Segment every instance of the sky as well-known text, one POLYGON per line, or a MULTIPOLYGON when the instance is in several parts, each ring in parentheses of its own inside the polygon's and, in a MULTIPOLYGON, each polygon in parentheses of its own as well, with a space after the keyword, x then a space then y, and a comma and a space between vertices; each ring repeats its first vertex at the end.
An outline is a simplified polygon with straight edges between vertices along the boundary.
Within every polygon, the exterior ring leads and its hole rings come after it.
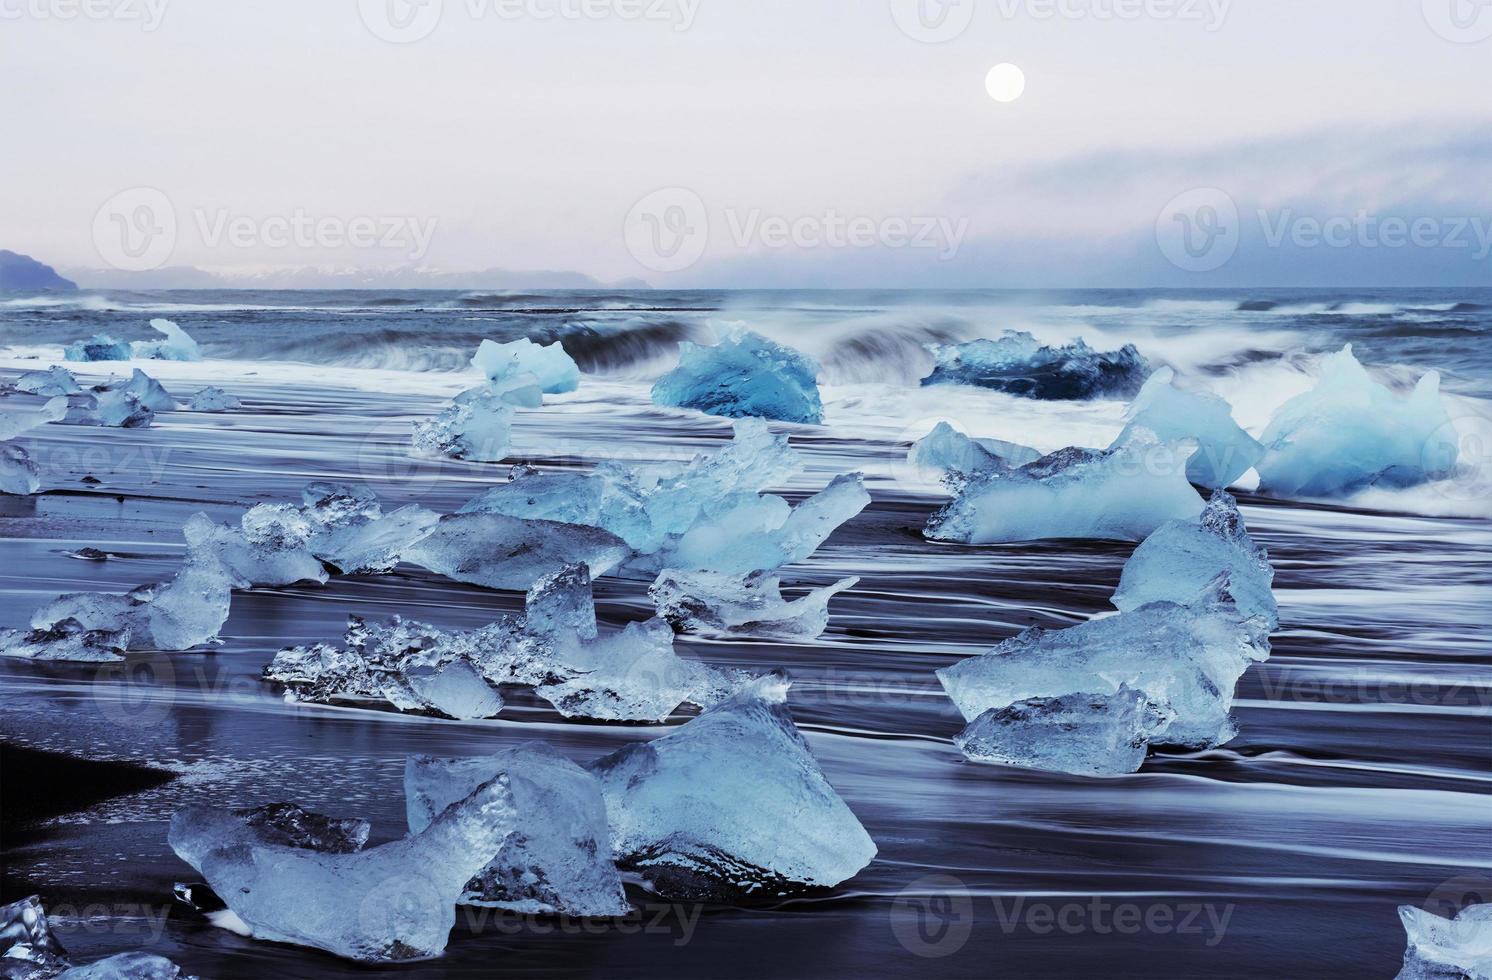
POLYGON ((276 266, 579 271, 606 281, 638 277, 659 286, 1140 286, 1492 284, 1492 3, 1468 0, 263 0, 0 0, 0 98, 9 151, 0 155, 0 245, 67 269, 145 270, 193 266, 244 275, 276 266), (995 64, 1018 65, 1026 86, 1014 102, 992 99, 985 78, 995 64))

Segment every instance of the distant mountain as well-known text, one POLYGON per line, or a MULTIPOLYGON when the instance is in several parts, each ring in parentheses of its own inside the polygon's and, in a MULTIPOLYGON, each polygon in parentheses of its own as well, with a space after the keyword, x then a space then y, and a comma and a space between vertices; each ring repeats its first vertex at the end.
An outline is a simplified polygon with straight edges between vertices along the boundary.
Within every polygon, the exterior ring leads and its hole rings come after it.
POLYGON ((317 266, 228 268, 205 269, 183 266, 140 272, 78 268, 65 270, 86 288, 101 289, 355 289, 378 290, 413 289, 484 290, 649 289, 650 285, 639 278, 606 283, 583 273, 563 271, 519 271, 495 268, 476 271, 456 272, 413 266, 385 269, 317 266))
POLYGON ((11 290, 51 290, 74 291, 78 288, 75 283, 58 275, 54 269, 25 255, 6 250, 0 249, 0 291, 11 290))

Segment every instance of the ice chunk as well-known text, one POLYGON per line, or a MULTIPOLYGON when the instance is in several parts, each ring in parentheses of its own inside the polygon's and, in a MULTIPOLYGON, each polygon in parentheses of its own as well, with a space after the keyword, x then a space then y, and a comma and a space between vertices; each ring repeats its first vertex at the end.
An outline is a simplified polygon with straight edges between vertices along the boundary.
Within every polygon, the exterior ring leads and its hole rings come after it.
POLYGON ((1228 589, 1242 617, 1262 616, 1272 630, 1278 627, 1278 608, 1271 589, 1274 572, 1265 549, 1253 543, 1234 498, 1224 490, 1217 490, 1204 509, 1200 521, 1173 521, 1161 526, 1138 546, 1125 566, 1112 601, 1115 607, 1126 612, 1157 601, 1186 602, 1196 596, 1198 583, 1211 581, 1225 572, 1229 580, 1228 589))
POLYGON ((1234 422, 1231 407, 1224 399, 1210 393, 1183 391, 1173 387, 1174 372, 1167 366, 1159 370, 1147 380, 1127 413, 1128 424, 1113 445, 1122 447, 1138 430, 1145 430, 1166 441, 1196 439, 1199 449, 1187 462, 1187 476, 1192 483, 1209 488, 1223 488, 1232 484, 1258 463, 1264 453, 1264 447, 1234 422))
POLYGON ((514 831, 516 815, 507 776, 498 776, 440 813, 420 834, 354 853, 333 853, 244 841, 229 832, 224 846, 207 850, 200 867, 207 882, 259 939, 317 947, 355 961, 373 963, 411 961, 442 955, 455 919, 454 907, 470 879, 480 872, 514 831))
POLYGON ((241 400, 217 387, 208 387, 200 390, 191 397, 189 404, 190 410, 195 412, 214 413, 226 412, 239 410, 242 406, 241 400))
POLYGON ((307 546, 312 554, 342 574, 381 574, 390 571, 401 561, 404 551, 427 534, 439 521, 440 515, 417 505, 408 505, 387 515, 383 514, 375 495, 365 487, 342 484, 313 483, 301 492, 304 503, 301 512, 310 527, 307 546))
POLYGON ((200 872, 204 861, 213 850, 247 844, 273 845, 329 853, 352 853, 364 849, 371 830, 371 824, 362 818, 334 818, 311 812, 294 803, 282 802, 263 806, 227 810, 203 806, 189 806, 177 811, 172 817, 168 832, 168 843, 180 858, 200 872))
POLYGON ((182 361, 201 361, 201 351, 197 342, 173 321, 157 318, 150 321, 150 326, 159 333, 164 335, 166 339, 159 341, 139 341, 132 344, 130 350, 134 358, 182 361))
POLYGON ((103 334, 95 334, 93 337, 67 345, 64 350, 65 360, 77 362, 102 361, 126 361, 131 359, 131 344, 103 334))
POLYGON ((29 406, 11 405, 0 401, 0 442, 12 439, 39 426, 60 420, 66 416, 68 401, 66 397, 59 396, 51 398, 39 406, 29 406))
POLYGON ((34 895, 0 907, 0 974, 21 980, 37 980, 55 975, 70 966, 66 950, 52 932, 39 896, 34 895))
POLYGON ((610 819, 612 848, 623 868, 638 870, 666 897, 735 899, 744 896, 775 897, 794 888, 833 886, 854 876, 876 856, 876 846, 853 813, 829 784, 785 707, 787 680, 780 674, 764 678, 668 734, 649 742, 630 745, 593 763, 589 768, 600 778, 610 819))
POLYGON ((171 412, 177 409, 177 402, 157 381, 138 369, 134 369, 129 381, 112 381, 94 388, 93 392, 123 392, 134 396, 139 403, 154 412, 171 412))
POLYGON ((1458 437, 1440 397, 1438 372, 1423 374, 1411 394, 1403 399, 1371 379, 1348 345, 1341 351, 1323 358, 1320 378, 1315 388, 1288 401, 1277 410, 1261 438, 1267 452, 1257 466, 1262 491, 1282 496, 1330 497, 1348 493, 1370 485, 1400 487, 1446 477, 1454 473, 1459 455, 1458 437))
POLYGON ((1226 593, 1226 580, 1209 583, 1189 605, 1160 602, 1055 632, 1033 627, 979 655, 936 671, 938 678, 967 721, 973 721, 991 708, 1002 708, 1033 698, 1058 698, 1075 693, 1112 694, 1125 685, 1142 692, 1168 722, 1154 734, 1154 743, 1206 749, 1226 742, 1236 734, 1230 715, 1236 682, 1253 662, 1268 659, 1268 626, 1261 618, 1241 619, 1226 593))
POLYGON ((63 424, 129 428, 143 428, 150 426, 155 414, 148 406, 143 405, 133 392, 124 390, 96 390, 68 396, 68 407, 65 416, 60 420, 63 424))
POLYGON ((1398 980, 1492 980, 1492 904, 1473 904, 1462 908, 1451 920, 1408 905, 1400 906, 1398 911, 1409 940, 1398 980))
POLYGON ((625 543, 613 534, 597 528, 540 520, 524 520, 491 513, 468 513, 443 516, 430 533, 410 547, 403 558, 452 579, 496 589, 525 590, 538 578, 578 562, 585 563, 592 577, 599 577, 616 567, 630 553, 625 543))
POLYGON ((31 625, 43 629, 68 618, 76 621, 88 630, 125 631, 130 649, 179 651, 214 642, 228 616, 233 582, 230 573, 214 562, 188 561, 172 580, 139 587, 124 595, 104 593, 76 593, 64 595, 34 612, 31 625))
POLYGON ((328 577, 326 570, 307 548, 312 528, 297 508, 286 504, 262 504, 248 510, 241 518, 239 528, 217 524, 204 514, 193 515, 184 527, 189 559, 208 565, 216 561, 231 574, 237 587, 288 585, 303 581, 325 582, 328 577))
POLYGON ((568 566, 539 578, 526 594, 524 628, 530 633, 542 636, 566 635, 588 640, 598 636, 591 578, 585 564, 568 566))
POLYGON ((466 886, 461 903, 503 908, 531 914, 559 914, 584 917, 624 915, 629 909, 618 873, 610 857, 607 812, 597 778, 542 743, 531 742, 482 758, 453 759, 413 756, 405 763, 405 796, 410 833, 421 833, 444 808, 470 794, 475 788, 503 773, 508 776, 517 815, 516 830, 466 886))
POLYGON ((8 443, 0 443, 0 494, 28 495, 39 491, 41 483, 40 471, 28 452, 21 446, 8 443))
POLYGON ((449 405, 431 420, 414 422, 413 446, 420 453, 479 462, 499 462, 508 455, 511 447, 512 423, 515 412, 512 405, 489 393, 462 403, 449 405))
POLYGON ((159 955, 136 951, 116 954, 83 966, 73 967, 56 976, 56 980, 190 980, 175 963, 159 955))
POLYGON ((560 344, 539 345, 524 337, 510 343, 499 343, 483 339, 471 362, 492 381, 501 381, 515 375, 528 374, 537 379, 544 393, 562 393, 577 390, 580 380, 580 369, 560 344))
POLYGON ((403 673, 404 678, 420 701, 429 708, 447 717, 458 720, 475 720, 495 717, 503 707, 503 700, 487 682, 477 668, 465 661, 455 661, 441 666, 424 665, 412 667, 403 673))
POLYGON ((569 637, 557 637, 552 669, 559 679, 537 686, 536 693, 554 706, 564 716, 603 720, 663 722, 686 701, 708 704, 712 699, 711 693, 720 681, 710 666, 681 658, 674 652, 674 633, 664 620, 656 618, 643 623, 630 623, 619 633, 584 641, 569 637))
POLYGON ((464 390, 453 399, 453 404, 460 405, 475 401, 495 400, 519 408, 540 408, 543 404, 543 389, 538 378, 528 373, 517 373, 464 390))
POLYGON ((1042 456, 1037 450, 1013 443, 990 439, 974 439, 956 430, 945 421, 939 423, 931 432, 913 445, 908 455, 908 465, 925 478, 940 478, 948 474, 972 475, 983 471, 1017 467, 1037 460, 1042 456))
POLYGON ((65 369, 55 365, 44 371, 39 370, 26 372, 19 376, 14 384, 17 391, 48 397, 76 394, 82 390, 73 375, 65 369))
POLYGON ((1145 758, 1152 735, 1170 720, 1142 693, 1123 685, 1111 694, 1078 693, 1052 698, 1032 698, 982 712, 953 741, 965 756, 974 761, 1084 775, 1124 774, 1138 771, 1145 758))
POLYGON ((934 372, 923 380, 922 385, 951 384, 976 385, 1031 399, 1050 400, 1076 400, 1133 396, 1151 371, 1148 363, 1131 344, 1113 352, 1096 352, 1081 338, 1067 346, 1049 347, 1040 345, 1031 333, 1006 330, 999 340, 979 339, 956 345, 931 344, 926 347, 935 359, 934 372))
POLYGON ((679 366, 658 380, 652 388, 652 400, 657 405, 696 409, 707 414, 735 418, 756 417, 811 424, 822 423, 822 404, 816 381, 822 368, 813 358, 754 333, 735 328, 714 347, 706 347, 682 340, 679 366))
POLYGON ((64 619, 48 626, 27 631, 19 630, 0 631, 0 655, 34 660, 102 663, 117 662, 124 658, 120 655, 128 648, 129 636, 127 631, 88 630, 75 619, 64 619))
POLYGON ((828 601, 835 595, 856 585, 858 577, 847 578, 788 602, 781 597, 779 576, 756 571, 743 576, 704 572, 663 571, 648 591, 660 614, 677 630, 721 637, 752 636, 788 639, 814 639, 826 631, 828 620, 828 601))
POLYGON ((1196 519, 1203 503, 1186 478, 1186 464, 1191 448, 1182 444, 1162 444, 1137 431, 1126 445, 1105 451, 1067 448, 1013 470, 985 470, 967 478, 956 473, 948 482, 956 498, 931 518, 924 533, 929 539, 977 544, 1026 541, 1053 538, 1095 538, 1140 541, 1166 521, 1196 519))

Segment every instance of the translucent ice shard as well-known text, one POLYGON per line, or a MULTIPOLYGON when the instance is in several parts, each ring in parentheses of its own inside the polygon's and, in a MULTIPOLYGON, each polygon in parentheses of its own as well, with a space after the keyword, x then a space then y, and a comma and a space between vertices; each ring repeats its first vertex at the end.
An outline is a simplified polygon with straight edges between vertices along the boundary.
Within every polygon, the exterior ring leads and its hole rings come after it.
POLYGON ((1432 371, 1422 376, 1412 392, 1403 399, 1371 379, 1348 345, 1341 351, 1323 358, 1319 382, 1314 389, 1289 400, 1277 410, 1261 439, 1267 451, 1257 467, 1262 491, 1282 496, 1334 497, 1369 486, 1407 486, 1452 475, 1459 457, 1458 436, 1439 394, 1439 374, 1432 371))
POLYGON ((178 408, 175 400, 160 383, 137 368, 133 370, 131 377, 128 381, 112 381, 94 388, 93 392, 122 392, 134 396, 139 403, 153 412, 172 412, 178 408))
POLYGON ((27 631, 21 630, 0 631, 0 655, 35 660, 104 663, 121 661, 129 642, 128 633, 123 631, 87 630, 75 619, 65 619, 52 625, 27 631))
POLYGON ((1268 659, 1268 626, 1261 618, 1241 619, 1226 593, 1226 580, 1209 583, 1189 605, 1160 602, 1062 630, 1029 629, 984 653, 935 672, 966 720, 973 721, 991 708, 1002 708, 1033 698, 1058 698, 1075 693, 1112 694, 1125 685, 1143 693, 1168 722, 1153 736, 1153 743, 1206 749, 1226 742, 1236 734, 1230 715, 1236 682, 1253 662, 1268 659))
POLYGON ((585 563, 593 579, 613 569, 624 560, 630 551, 620 538, 602 529, 541 520, 524 520, 491 513, 468 513, 443 516, 428 535, 409 547, 404 559, 456 580, 497 589, 526 590, 536 579, 576 563, 585 563))
POLYGON ((414 423, 413 446, 417 451, 425 454, 479 462, 500 462, 511 450, 512 424, 515 412, 511 404, 488 392, 460 403, 454 403, 429 420, 414 423))
POLYGON ((0 907, 0 973, 18 980, 31 980, 53 976, 70 966, 66 950, 52 932, 39 896, 31 896, 0 907))
POLYGON ((770 674, 667 735, 649 742, 630 745, 590 765, 601 781, 610 818, 612 848, 622 867, 639 871, 665 896, 679 898, 773 897, 796 888, 833 886, 853 876, 873 859, 877 848, 852 812, 827 781, 784 705, 788 680, 770 674))
POLYGON ((354 853, 333 853, 244 841, 229 833, 225 846, 209 849, 201 861, 202 876, 258 939, 314 946, 352 960, 369 963, 400 962, 441 956, 455 920, 454 906, 466 890, 466 884, 488 864, 514 830, 517 815, 506 775, 496 777, 440 813, 420 834, 354 853))
POLYGON ((1112 601, 1115 607, 1126 612, 1157 601, 1184 603, 1196 596, 1198 583, 1211 581, 1221 574, 1228 575, 1228 587, 1241 617, 1262 616, 1271 630, 1278 627, 1278 608, 1271 589, 1274 572, 1265 549, 1253 543, 1234 498, 1225 491, 1217 490, 1204 509, 1200 521, 1173 521, 1161 526, 1138 546, 1125 566, 1112 601))
POLYGON ((239 410, 242 406, 241 400, 217 387, 207 387, 196 392, 189 401, 189 409, 194 412, 213 413, 227 412, 239 410))
POLYGON ((188 561, 172 580, 141 586, 124 595, 105 593, 76 593, 64 595, 37 610, 32 616, 32 626, 43 629, 68 618, 79 622, 85 629, 124 632, 131 650, 181 651, 214 642, 229 613, 233 577, 214 561, 188 561))
POLYGON ((1169 367, 1159 370, 1147 380, 1127 412, 1128 424, 1113 445, 1122 446, 1139 430, 1143 429, 1167 441, 1195 438, 1199 448, 1187 462, 1187 476, 1192 483, 1209 488, 1227 487, 1258 463, 1264 453, 1264 447, 1234 422, 1231 407, 1224 399, 1209 393, 1185 391, 1173 387, 1174 373, 1169 367))
POLYGON ((437 815, 484 783, 505 773, 509 781, 516 813, 516 829, 467 884, 460 903, 505 908, 530 914, 553 913, 575 916, 612 916, 625 914, 629 908, 616 867, 611 860, 606 807, 597 778, 542 743, 531 742, 482 758, 440 759, 427 756, 409 757, 405 772, 405 796, 410 833, 421 833, 437 815))
POLYGON ((714 667, 679 657, 674 650, 674 633, 664 620, 656 618, 643 623, 629 623, 621 632, 588 640, 558 637, 552 657, 555 679, 537 686, 536 693, 554 706, 563 716, 616 721, 663 722, 686 701, 704 705, 713 700, 710 693, 721 682, 714 667))
POLYGON ((56 975, 56 980, 194 980, 185 975, 176 964, 162 956, 137 951, 116 954, 82 966, 76 966, 56 975))
POLYGON ((301 492, 304 503, 301 512, 310 527, 306 548, 316 557, 342 574, 381 574, 392 570, 402 559, 404 552, 431 531, 439 521, 441 515, 412 503, 385 516, 375 496, 365 487, 344 484, 314 483, 301 492))
POLYGON ((76 394, 82 390, 73 375, 65 369, 55 365, 45 370, 28 371, 20 375, 14 383, 16 390, 21 392, 49 397, 76 394))
POLYGON ((562 393, 577 390, 580 380, 579 367, 559 343, 539 345, 525 337, 510 343, 497 343, 490 340, 483 340, 471 362, 492 381, 500 381, 515 375, 526 374, 534 376, 545 393, 562 393))
POLYGON ((735 418, 754 417, 812 424, 822 423, 822 404, 816 381, 821 369, 813 358, 754 333, 735 328, 713 348, 681 341, 679 366, 658 380, 652 390, 652 400, 657 405, 695 409, 708 414, 735 418))
POLYGON ((814 639, 827 629, 829 599, 857 584, 858 577, 847 578, 791 601, 782 599, 779 576, 759 571, 743 575, 665 570, 648 590, 660 614, 677 630, 721 637, 752 636, 791 639, 814 639))
POLYGON ((132 344, 126 357, 131 355, 135 358, 181 361, 201 361, 201 352, 199 344, 177 324, 169 320, 157 318, 150 321, 150 326, 166 338, 159 341, 139 341, 132 344))
POLYGON ((236 587, 287 585, 303 581, 326 582, 328 575, 322 564, 307 548, 312 528, 296 507, 284 504, 260 504, 242 515, 239 528, 217 524, 204 514, 193 515, 184 526, 189 558, 205 565, 219 564, 232 575, 236 587))
POLYGON ((370 822, 360 818, 334 818, 308 811, 294 803, 282 802, 263 806, 228 810, 204 806, 189 806, 177 811, 172 817, 168 832, 168 843, 179 857, 200 872, 204 861, 212 851, 228 847, 251 844, 283 846, 327 853, 352 853, 364 849, 371 830, 370 822))
POLYGON ((1117 692, 1102 694, 1077 693, 1056 697, 1033 698, 981 712, 953 741, 969 760, 1082 775, 1124 774, 1138 771, 1146 756, 1152 735, 1170 720, 1142 693, 1122 685, 1117 692))
POLYGON ((1037 450, 1013 443, 990 439, 974 439, 956 430, 946 422, 940 422, 931 432, 913 445, 908 455, 908 464, 924 478, 937 479, 949 474, 973 475, 982 471, 1016 467, 1036 461, 1042 456, 1037 450))
POLYGON ((1462 908, 1451 920, 1408 905, 1398 907, 1399 914, 1409 940, 1398 980, 1492 980, 1492 904, 1472 904, 1462 908))
POLYGON ((1162 444, 1140 431, 1121 447, 1103 451, 1074 448, 1064 449, 1013 470, 985 470, 965 479, 955 474, 949 484, 957 496, 930 519, 925 532, 929 539, 979 544, 1059 538, 1097 538, 1119 540, 1141 540, 1166 521, 1196 519, 1203 503, 1186 478, 1186 463, 1191 449, 1183 444, 1162 444))
POLYGON ((22 446, 6 443, 0 443, 0 493, 16 495, 28 495, 37 492, 41 485, 40 470, 27 451, 22 446))
POLYGON ((61 422, 65 424, 126 428, 144 428, 150 425, 154 417, 154 411, 142 403, 134 392, 121 389, 96 389, 89 391, 68 396, 68 409, 61 422))
POLYGON ((440 666, 427 665, 414 666, 403 672, 403 677, 417 698, 428 708, 450 718, 458 720, 477 720, 495 717, 503 707, 503 700, 475 666, 465 660, 457 660, 440 666))
POLYGON ((1047 400, 1072 400, 1134 396, 1150 371, 1148 363, 1131 344, 1113 352, 1097 352, 1080 338, 1068 346, 1042 347, 1030 333, 1007 330, 999 340, 979 339, 956 345, 931 344, 927 348, 935 359, 935 371, 921 382, 924 386, 950 383, 984 387, 1027 398, 1047 400))
POLYGON ((39 405, 14 405, 0 400, 0 441, 10 440, 41 425, 61 420, 66 414, 68 402, 66 397, 56 396, 39 405))

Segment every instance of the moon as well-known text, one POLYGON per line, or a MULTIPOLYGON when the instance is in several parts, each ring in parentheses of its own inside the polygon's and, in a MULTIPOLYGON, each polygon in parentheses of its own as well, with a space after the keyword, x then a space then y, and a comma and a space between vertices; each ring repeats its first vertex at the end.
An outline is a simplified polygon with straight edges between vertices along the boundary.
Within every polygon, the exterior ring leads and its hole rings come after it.
POLYGON ((1000 63, 990 69, 985 80, 986 89, 991 98, 1000 103, 1012 103, 1019 99, 1023 93, 1026 85, 1025 73, 1018 66, 1008 63, 1000 63))

